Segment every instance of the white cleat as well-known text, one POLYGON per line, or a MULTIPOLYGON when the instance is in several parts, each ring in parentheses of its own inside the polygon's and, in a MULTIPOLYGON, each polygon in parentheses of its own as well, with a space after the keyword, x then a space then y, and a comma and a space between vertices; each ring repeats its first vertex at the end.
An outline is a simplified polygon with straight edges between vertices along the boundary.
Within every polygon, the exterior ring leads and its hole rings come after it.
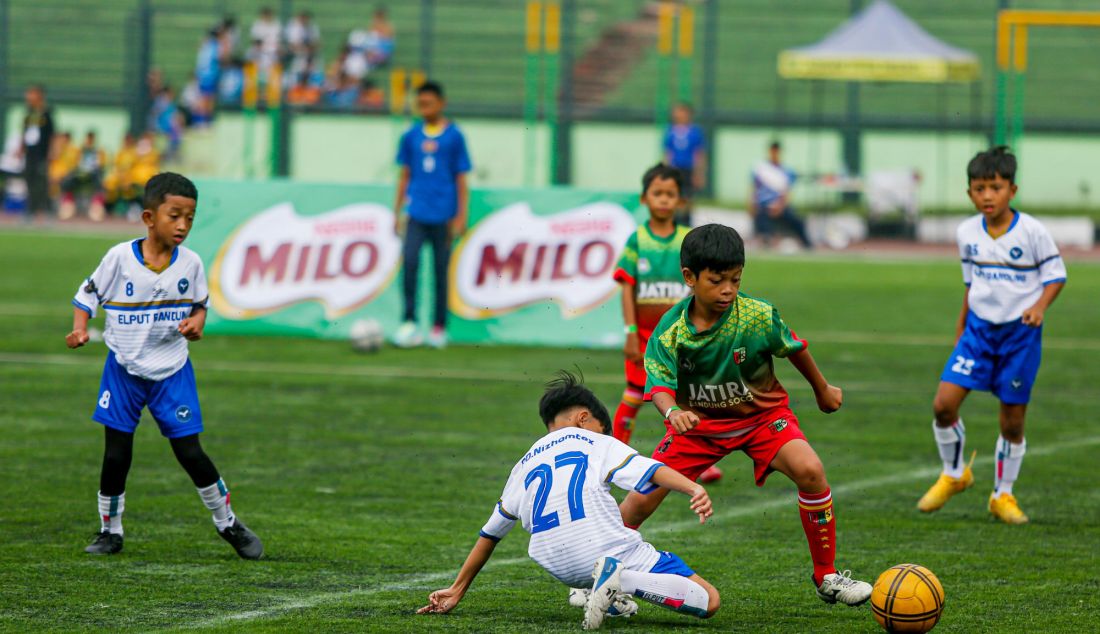
POLYGON ((395 346, 402 348, 410 348, 420 346, 423 342, 423 338, 414 322, 407 321, 400 326, 394 335, 393 342, 395 346))
POLYGON ((872 585, 866 582, 852 579, 850 570, 846 570, 841 573, 834 573, 825 575, 821 584, 817 589, 817 593, 820 599, 830 604, 841 603, 851 606, 857 606, 863 604, 870 598, 872 591, 872 585))
MULTIPOLYGON (((607 615, 611 617, 618 617, 627 618, 637 613, 638 609, 638 604, 626 593, 621 592, 616 595, 608 609, 607 615)), ((586 606, 588 597, 592 590, 585 588, 571 588, 569 595, 569 606, 577 608, 582 608, 586 606)))
POLYGON ((616 558, 605 556, 598 559, 594 567, 593 575, 594 581, 586 602, 584 619, 582 625, 584 630, 594 630, 600 627, 614 600, 621 590, 621 562, 616 558))
POLYGON ((431 348, 438 349, 445 349, 448 341, 446 332, 443 328, 437 327, 433 327, 427 339, 427 343, 431 348))

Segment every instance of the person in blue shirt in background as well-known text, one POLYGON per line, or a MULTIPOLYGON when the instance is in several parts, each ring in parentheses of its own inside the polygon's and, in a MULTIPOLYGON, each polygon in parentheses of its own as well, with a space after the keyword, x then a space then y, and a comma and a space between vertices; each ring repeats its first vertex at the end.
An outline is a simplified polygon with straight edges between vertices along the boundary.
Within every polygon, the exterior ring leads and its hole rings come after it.
POLYGON ((664 159, 665 164, 680 170, 683 175, 683 188, 680 194, 682 203, 675 219, 678 224, 690 227, 690 222, 694 192, 706 186, 706 146, 703 131, 699 126, 693 123, 693 109, 688 103, 678 103, 671 112, 672 122, 667 131, 663 143, 665 152, 664 159))
POLYGON ((404 275, 404 322, 395 335, 394 343, 400 347, 416 347, 424 341, 417 326, 416 297, 421 248, 426 241, 432 245, 435 280, 435 312, 433 326, 427 341, 431 347, 445 348, 448 289, 448 276, 451 242, 466 231, 468 216, 468 191, 466 175, 472 168, 464 136, 457 126, 444 116, 445 99, 442 85, 428 80, 417 89, 416 104, 423 121, 416 123, 401 137, 396 160, 401 167, 394 206, 396 231, 400 235, 402 226, 406 224, 403 253, 404 275), (402 211, 407 211, 408 219, 404 222, 402 211))
POLYGON ((752 172, 752 193, 749 203, 749 210, 754 219, 756 233, 760 236, 766 246, 769 245, 776 221, 782 221, 789 225, 805 248, 812 249, 812 243, 807 234, 804 222, 796 213, 789 200, 790 190, 796 179, 795 172, 781 163, 781 144, 776 140, 769 147, 769 159, 759 163, 752 172))

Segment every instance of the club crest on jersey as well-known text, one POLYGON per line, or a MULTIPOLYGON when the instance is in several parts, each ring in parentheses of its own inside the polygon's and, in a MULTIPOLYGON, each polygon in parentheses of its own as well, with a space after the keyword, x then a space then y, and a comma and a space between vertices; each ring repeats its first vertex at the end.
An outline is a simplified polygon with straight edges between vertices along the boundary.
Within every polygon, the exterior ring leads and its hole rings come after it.
POLYGON ((435 140, 429 139, 425 139, 421 145, 421 150, 427 154, 431 154, 435 152, 438 148, 438 144, 435 140))
POLYGON ((772 430, 773 433, 778 433, 784 430, 788 426, 788 421, 784 418, 780 418, 768 424, 768 428, 772 430))
POLYGON ((745 347, 741 347, 734 350, 732 357, 735 364, 739 365, 745 361, 747 354, 747 350, 745 347))
POLYGON ((185 405, 181 405, 175 410, 175 415, 178 422, 183 423, 187 423, 191 421, 193 414, 191 408, 185 405))
POLYGON ((84 292, 89 293, 94 293, 98 295, 98 290, 93 280, 89 278, 84 288, 84 292))
POLYGON ((823 511, 811 511, 807 512, 807 516, 812 523, 819 525, 826 525, 832 520, 833 516, 832 509, 826 509, 823 511))
POLYGON ((177 287, 180 294, 185 294, 189 287, 189 279, 183 278, 179 280, 177 287))
POLYGON ((1019 246, 1015 246, 1010 250, 1009 254, 1011 258, 1015 260, 1020 258, 1023 254, 1023 250, 1019 246))
POLYGON ((681 369, 687 372, 692 372, 695 368, 695 364, 690 358, 684 357, 679 358, 679 365, 681 369))
POLYGON ((639 258, 637 262, 638 272, 641 274, 648 274, 652 269, 651 265, 647 258, 639 258))

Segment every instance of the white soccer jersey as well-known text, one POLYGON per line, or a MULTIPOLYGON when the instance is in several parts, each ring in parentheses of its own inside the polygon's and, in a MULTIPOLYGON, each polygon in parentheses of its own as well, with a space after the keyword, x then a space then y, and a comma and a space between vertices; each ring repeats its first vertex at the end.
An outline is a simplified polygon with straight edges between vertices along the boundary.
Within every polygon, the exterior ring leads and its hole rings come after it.
POLYGON ((209 296, 203 265, 199 256, 181 245, 174 250, 169 267, 159 274, 146 267, 141 250, 142 239, 120 243, 108 251, 93 274, 82 283, 73 301, 74 305, 94 318, 100 305, 106 313, 104 339, 118 362, 132 375, 151 380, 163 380, 183 367, 188 357, 188 342, 178 331, 179 323, 190 315, 194 305, 205 305, 209 296))
POLYGON ((609 555, 619 558, 631 570, 649 571, 659 558, 657 551, 642 539, 638 532, 624 526, 617 502, 609 491, 611 482, 623 489, 647 493, 657 488, 649 480, 662 463, 640 455, 627 445, 609 436, 572 427, 551 432, 536 442, 513 469, 495 510, 480 535, 495 541, 505 536, 519 519, 531 536, 528 552, 532 559, 560 581, 572 587, 590 586, 593 566, 598 557, 609 555))
POLYGON ((1052 237, 1046 228, 1033 216, 1017 211, 1007 232, 995 240, 988 234, 984 217, 979 214, 962 222, 956 231, 964 282, 969 288, 968 301, 970 310, 979 318, 997 324, 1015 321, 1040 298, 1044 285, 1067 280, 1066 268, 1052 237))

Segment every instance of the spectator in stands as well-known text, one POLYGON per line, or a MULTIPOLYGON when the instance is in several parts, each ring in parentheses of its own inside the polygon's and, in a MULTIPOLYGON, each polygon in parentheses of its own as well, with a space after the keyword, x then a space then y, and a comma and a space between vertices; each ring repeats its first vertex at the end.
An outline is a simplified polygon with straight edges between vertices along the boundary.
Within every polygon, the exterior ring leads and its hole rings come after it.
POLYGON ((312 19, 312 13, 304 9, 288 22, 285 31, 286 44, 292 56, 307 55, 313 50, 318 49, 320 44, 320 33, 319 29, 312 19))
POLYGON ((385 92, 381 89, 373 79, 366 77, 361 80, 359 88, 359 93, 357 105, 361 108, 366 109, 383 109, 386 104, 385 92))
POLYGON ((263 53, 275 60, 279 59, 282 54, 282 26, 271 7, 261 7, 256 19, 252 24, 250 30, 250 40, 254 42, 259 41, 263 53))
POLYGON ((225 15, 220 24, 220 60, 223 66, 236 54, 240 39, 240 30, 235 16, 231 14, 225 15))
POLYGON ((121 203, 128 203, 132 205, 139 202, 137 190, 134 185, 132 172, 137 160, 137 141, 133 133, 127 132, 124 137, 121 146, 109 168, 104 178, 103 184, 105 203, 108 207, 114 207, 121 203))
POLYGON ((54 123, 52 113, 46 101, 46 91, 44 86, 35 84, 28 87, 25 93, 26 113, 24 117, 22 129, 22 142, 20 153, 24 161, 24 177, 28 190, 28 209, 34 214, 46 213, 50 208, 49 185, 49 167, 50 151, 54 136, 54 123))
POLYGON ((684 186, 681 195, 682 205, 676 216, 676 222, 690 227, 690 221, 694 192, 705 187, 706 165, 706 147, 702 129, 693 122, 693 110, 690 104, 680 103, 673 108, 671 115, 672 122, 667 131, 664 139, 665 163, 680 170, 684 176, 683 180, 684 186))
POLYGON ((218 100, 220 104, 236 106, 240 105, 243 92, 244 80, 244 60, 238 56, 234 56, 229 63, 223 72, 219 81, 218 100))
POLYGON ((217 91, 221 71, 222 39, 223 33, 220 26, 209 31, 204 38, 200 46, 196 61, 195 79, 197 83, 198 95, 190 109, 192 114, 192 124, 197 125, 205 125, 212 119, 214 102, 217 91))
POLYGON ((53 142, 49 154, 48 181, 48 198, 54 199, 61 195, 61 181, 76 168, 79 162, 79 147, 73 143, 71 132, 65 131, 53 137, 53 142))
POLYGON ((388 65, 392 58, 395 48, 395 29, 388 19, 387 11, 384 6, 379 6, 374 11, 371 25, 365 47, 368 65, 372 70, 388 65))
POLYGON ((778 141, 770 143, 768 160, 760 162, 752 172, 752 193, 749 203, 750 212, 753 216, 756 231, 767 247, 770 243, 776 221, 783 222, 790 226, 805 248, 812 248, 812 244, 807 234, 804 222, 796 213, 789 200, 791 188, 796 178, 795 172, 781 163, 781 145, 778 141))
POLYGON ((359 84, 357 80, 343 71, 339 71, 336 76, 329 84, 325 92, 325 102, 328 106, 339 109, 351 109, 358 103, 359 95, 359 84))
POLYGON ((313 82, 309 72, 300 72, 295 75, 295 83, 287 90, 286 100, 289 105, 305 106, 314 105, 320 102, 322 97, 322 92, 320 87, 313 82))
POLYGON ((106 165, 106 154, 98 145, 95 131, 89 129, 82 145, 77 150, 78 155, 76 167, 61 178, 60 185, 62 196, 58 209, 59 219, 69 219, 75 216, 77 211, 76 194, 87 193, 91 196, 88 212, 89 219, 100 222, 105 216, 103 188, 103 178, 106 165))

